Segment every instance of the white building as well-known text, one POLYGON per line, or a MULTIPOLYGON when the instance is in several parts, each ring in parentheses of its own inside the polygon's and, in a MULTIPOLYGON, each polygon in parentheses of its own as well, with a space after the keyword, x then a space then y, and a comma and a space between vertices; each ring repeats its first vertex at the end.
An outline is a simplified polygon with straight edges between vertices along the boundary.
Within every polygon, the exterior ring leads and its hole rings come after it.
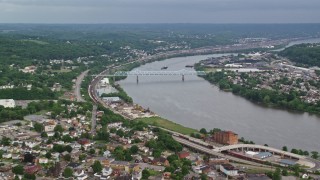
POLYGON ((2 155, 2 158, 8 159, 12 158, 12 154, 10 153, 6 153, 2 155))
POLYGON ((111 167, 105 167, 104 169, 103 167, 102 174, 104 176, 108 176, 112 174, 112 172, 113 172, 111 167))
POLYGON ((0 106, 4 106, 6 108, 14 108, 15 106, 15 101, 12 99, 0 99, 0 106))
POLYGON ((48 163, 48 159, 46 158, 39 158, 39 164, 47 164, 48 163))
POLYGON ((221 164, 220 167, 220 171, 224 173, 225 175, 230 176, 237 176, 238 174, 238 169, 237 169, 233 166, 230 164, 221 164))

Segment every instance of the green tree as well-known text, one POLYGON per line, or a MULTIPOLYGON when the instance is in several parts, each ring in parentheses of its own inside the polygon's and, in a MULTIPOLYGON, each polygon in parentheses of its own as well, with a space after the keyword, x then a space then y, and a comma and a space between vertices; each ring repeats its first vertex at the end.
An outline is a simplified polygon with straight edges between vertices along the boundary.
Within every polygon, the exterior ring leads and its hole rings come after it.
POLYGON ((79 161, 82 161, 86 159, 86 154, 83 154, 79 155, 79 161))
POLYGON ((11 139, 7 137, 3 136, 1 140, 1 144, 5 146, 9 146, 11 142, 11 139))
POLYGON ((24 174, 24 169, 22 165, 18 165, 12 168, 12 172, 15 174, 22 175, 24 174))
POLYGON ((282 170, 282 175, 284 176, 288 176, 288 171, 285 169, 282 170))
POLYGON ((316 151, 312 151, 311 153, 311 157, 315 159, 318 159, 319 157, 319 153, 316 151))
POLYGON ((73 176, 73 169, 68 167, 64 169, 63 175, 65 178, 69 178, 73 176))
POLYGON ((47 152, 45 156, 46 158, 51 159, 52 155, 50 152, 47 152))
POLYGON ((73 149, 70 145, 68 145, 64 147, 64 150, 70 153, 73 149))
POLYGON ((123 137, 125 134, 120 128, 116 133, 118 136, 123 137))
POLYGON ((149 178, 150 174, 150 172, 146 169, 145 168, 142 172, 142 179, 145 180, 149 178))
POLYGON ((95 161, 93 165, 91 166, 95 174, 96 173, 100 173, 102 170, 103 169, 101 164, 100 161, 95 161))
POLYGON ((62 158, 66 161, 70 161, 71 159, 71 155, 69 154, 67 154, 62 158))
POLYGON ((281 180, 281 172, 280 168, 276 168, 275 172, 273 174, 273 178, 271 179, 276 180, 281 180))
POLYGON ((73 140, 74 139, 69 136, 71 135, 65 135, 62 137, 62 141, 67 142, 72 142, 73 140))
POLYGON ((35 174, 31 174, 25 173, 24 175, 24 179, 31 180, 35 180, 36 178, 35 174))
POLYGON ((133 154, 136 154, 137 153, 139 149, 138 146, 134 145, 130 148, 130 152, 133 154))
POLYGON ((288 150, 287 146, 283 146, 282 149, 284 151, 288 151, 288 150))
POLYGON ((56 132, 62 133, 64 130, 64 128, 59 124, 55 126, 57 127, 54 128, 55 133, 56 132))
POLYGON ((48 136, 49 135, 45 132, 42 132, 41 135, 42 138, 47 138, 48 136))
POLYGON ((35 130, 36 131, 40 133, 43 131, 44 131, 44 126, 41 124, 36 122, 35 124, 34 122, 34 126, 33 126, 35 130))
POLYGON ((95 149, 90 149, 89 152, 91 154, 95 154, 95 149))
POLYGON ((200 133, 205 134, 207 134, 207 130, 205 128, 201 128, 200 131, 200 133))

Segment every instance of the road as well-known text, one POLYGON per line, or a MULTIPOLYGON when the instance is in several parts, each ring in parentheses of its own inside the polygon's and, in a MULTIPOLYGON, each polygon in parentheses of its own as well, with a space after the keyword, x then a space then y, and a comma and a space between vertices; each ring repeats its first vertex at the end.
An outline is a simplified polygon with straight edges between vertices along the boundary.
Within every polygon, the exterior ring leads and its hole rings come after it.
POLYGON ((77 77, 75 87, 75 91, 74 93, 76 97, 76 100, 79 102, 85 102, 85 101, 82 96, 80 91, 81 89, 81 84, 84 78, 88 73, 89 70, 87 70, 83 72, 77 77))

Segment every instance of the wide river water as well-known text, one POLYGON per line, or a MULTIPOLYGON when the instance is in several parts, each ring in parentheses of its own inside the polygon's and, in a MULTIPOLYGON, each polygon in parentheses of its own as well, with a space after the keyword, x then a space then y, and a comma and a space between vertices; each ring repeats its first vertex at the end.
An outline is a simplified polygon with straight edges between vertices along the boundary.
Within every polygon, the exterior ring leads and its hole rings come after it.
MULTIPOLYGON (((146 108, 149 108, 162 117, 191 128, 199 129, 204 127, 208 130, 215 128, 220 128, 226 130, 231 130, 239 134, 239 136, 252 141, 258 144, 267 144, 274 147, 280 148, 285 145, 291 148, 299 148, 310 151, 320 151, 320 117, 306 113, 295 113, 277 109, 263 107, 255 104, 241 97, 228 92, 221 91, 218 87, 209 83, 202 78, 195 76, 186 76, 183 83, 180 76, 139 76, 139 84, 136 83, 136 77, 131 76, 126 79, 119 82, 126 92, 133 98, 134 102, 146 108)), ((213 55, 206 55, 172 58, 147 64, 135 69, 149 71, 153 70, 158 71, 164 66, 168 66, 168 71, 186 69, 186 65, 193 64, 209 57, 215 57, 227 54, 215 54, 213 55)))

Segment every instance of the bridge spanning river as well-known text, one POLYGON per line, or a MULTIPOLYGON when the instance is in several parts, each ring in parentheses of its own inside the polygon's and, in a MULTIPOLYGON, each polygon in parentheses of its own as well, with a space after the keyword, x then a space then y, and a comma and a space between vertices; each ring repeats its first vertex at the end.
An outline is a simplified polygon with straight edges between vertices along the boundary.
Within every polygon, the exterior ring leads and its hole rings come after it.
POLYGON ((206 75, 206 72, 204 71, 191 71, 183 69, 182 70, 172 71, 142 71, 138 70, 130 71, 118 71, 113 74, 109 74, 91 75, 97 77, 99 76, 110 77, 116 78, 115 77, 137 76, 136 77, 137 84, 139 81, 139 76, 180 76, 182 77, 182 81, 184 81, 185 76, 202 76, 206 75))

